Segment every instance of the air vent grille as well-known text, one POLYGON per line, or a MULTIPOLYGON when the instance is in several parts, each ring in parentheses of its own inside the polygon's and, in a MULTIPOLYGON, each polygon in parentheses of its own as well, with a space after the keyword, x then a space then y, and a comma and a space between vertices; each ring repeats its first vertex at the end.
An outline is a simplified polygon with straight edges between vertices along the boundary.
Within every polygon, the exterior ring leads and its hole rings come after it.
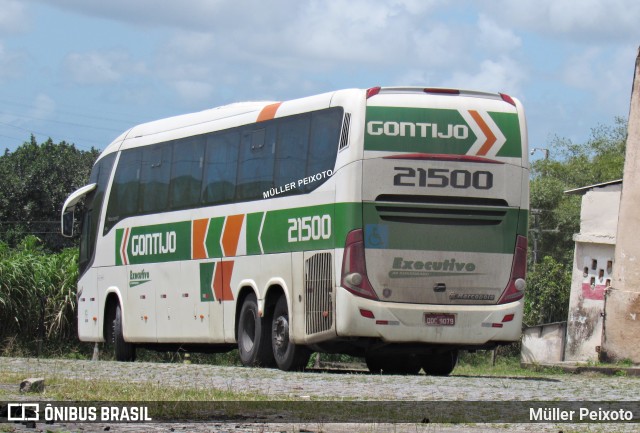
POLYGON ((339 151, 347 147, 349 142, 348 140, 349 138, 350 122, 351 114, 349 113, 345 113, 344 118, 341 134, 339 147, 339 151))
POLYGON ((333 323, 333 313, 332 296, 333 284, 332 257, 331 253, 319 253, 312 256, 305 261, 305 313, 306 331, 307 335, 314 334, 330 330, 333 323))

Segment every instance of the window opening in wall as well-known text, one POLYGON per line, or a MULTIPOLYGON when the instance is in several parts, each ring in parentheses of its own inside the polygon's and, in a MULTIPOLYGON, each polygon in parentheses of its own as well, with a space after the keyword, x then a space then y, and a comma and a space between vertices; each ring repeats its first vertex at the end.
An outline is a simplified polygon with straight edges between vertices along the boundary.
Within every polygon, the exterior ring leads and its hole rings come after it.
POLYGON ((591 268, 592 270, 596 270, 597 268, 597 259, 593 259, 592 262, 591 268))
POLYGON ((612 260, 608 260, 610 261, 607 261, 607 273, 610 274, 612 273, 612 267, 613 263, 612 260))

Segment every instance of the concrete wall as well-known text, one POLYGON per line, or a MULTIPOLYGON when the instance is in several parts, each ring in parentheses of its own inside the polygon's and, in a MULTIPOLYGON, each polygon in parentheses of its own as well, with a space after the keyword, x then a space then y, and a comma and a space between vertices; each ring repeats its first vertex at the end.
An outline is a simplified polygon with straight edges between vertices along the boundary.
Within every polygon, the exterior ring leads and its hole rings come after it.
POLYGON ((566 329, 566 322, 558 322, 526 328, 523 332, 521 351, 521 362, 527 364, 537 364, 556 363, 564 360, 564 348, 566 329))
POLYGON ((611 286, 613 279, 615 245, 621 189, 621 183, 588 190, 582 197, 580 233, 573 236, 576 243, 574 258, 567 330, 565 361, 597 361, 602 341, 605 290, 611 286))
POLYGON ((600 357, 604 360, 614 360, 627 359, 640 364, 640 300, 640 239, 640 50, 636 59, 634 79, 632 87, 624 170, 615 257, 616 269, 612 289, 608 291, 605 301, 605 312, 603 350, 600 357))

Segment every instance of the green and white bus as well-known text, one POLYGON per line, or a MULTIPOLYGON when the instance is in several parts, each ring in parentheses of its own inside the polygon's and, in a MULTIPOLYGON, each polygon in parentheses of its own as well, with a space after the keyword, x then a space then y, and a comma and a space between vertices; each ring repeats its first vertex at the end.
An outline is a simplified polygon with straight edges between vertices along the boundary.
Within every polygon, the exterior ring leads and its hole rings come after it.
POLYGON ((508 95, 449 89, 378 87, 338 91, 290 101, 240 103, 139 125, 122 134, 104 150, 92 170, 90 183, 69 196, 62 209, 62 234, 72 235, 75 217, 81 225, 78 295, 78 327, 80 341, 113 343, 116 360, 134 361, 136 347, 176 350, 221 351, 237 347, 244 366, 276 366, 282 370, 304 369, 313 351, 363 356, 372 372, 447 374, 455 367, 458 350, 488 349, 520 339, 526 266, 529 175, 526 126, 522 104, 508 95))

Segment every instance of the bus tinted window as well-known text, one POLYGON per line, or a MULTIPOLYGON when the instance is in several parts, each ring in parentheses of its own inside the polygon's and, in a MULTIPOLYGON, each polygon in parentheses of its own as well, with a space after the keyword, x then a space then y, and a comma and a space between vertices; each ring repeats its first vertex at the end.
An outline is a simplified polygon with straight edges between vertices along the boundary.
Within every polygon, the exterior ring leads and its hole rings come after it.
POLYGON ((204 162, 204 150, 205 140, 203 136, 196 136, 175 141, 172 169, 170 190, 171 200, 171 207, 174 209, 180 209, 194 206, 199 204, 202 181, 202 177, 204 162))
POLYGON ((273 186, 273 174, 275 143, 275 126, 272 124, 266 127, 262 126, 254 128, 249 128, 243 131, 240 149, 240 154, 238 164, 238 173, 236 195, 236 199, 240 201, 255 199, 262 196, 263 191, 268 190, 273 186))
MULTIPOLYGON (((307 177, 334 168, 337 152, 337 146, 342 120, 342 112, 337 110, 328 110, 326 111, 313 113, 311 129, 311 136, 307 159, 307 177)), ((308 184, 305 190, 309 191, 316 188, 320 185, 308 184)))
POLYGON ((107 230, 110 223, 114 224, 121 219, 127 216, 133 215, 138 212, 138 199, 142 152, 139 148, 122 152, 117 168, 109 201, 105 230, 107 230))
POLYGON ((229 202, 233 200, 235 196, 237 165, 240 136, 239 131, 209 134, 207 141, 205 176, 203 184, 203 203, 210 204, 229 202))
POLYGON ((270 189, 294 183, 295 187, 288 190, 284 195, 309 192, 321 185, 330 176, 323 176, 321 180, 301 186, 299 182, 308 177, 334 168, 343 114, 342 108, 337 107, 324 110, 281 118, 222 131, 184 138, 171 142, 155 144, 122 152, 116 172, 109 200, 105 229, 105 234, 120 220, 129 216, 192 208, 197 206, 263 199, 270 189))
MULTIPOLYGON (((298 180, 303 179, 306 175, 306 170, 309 140, 309 135, 311 120, 309 115, 304 115, 282 119, 278 129, 278 140, 276 160, 275 181, 275 186, 279 187, 293 182, 297 184, 298 180)), ((300 189, 292 189, 290 193, 300 192, 300 189)))
POLYGON ((143 151, 140 184, 141 212, 146 213, 162 211, 167 209, 170 178, 171 178, 171 156, 172 146, 168 144, 165 145, 145 147, 143 151))
POLYGON ((99 216, 101 213, 105 192, 107 188, 112 169, 116 154, 113 153, 106 156, 96 163, 92 170, 90 178, 90 183, 96 183, 97 187, 93 193, 87 197, 85 204, 86 210, 81 230, 82 230, 79 258, 79 265, 81 274, 86 269, 93 256, 98 228, 99 216))

